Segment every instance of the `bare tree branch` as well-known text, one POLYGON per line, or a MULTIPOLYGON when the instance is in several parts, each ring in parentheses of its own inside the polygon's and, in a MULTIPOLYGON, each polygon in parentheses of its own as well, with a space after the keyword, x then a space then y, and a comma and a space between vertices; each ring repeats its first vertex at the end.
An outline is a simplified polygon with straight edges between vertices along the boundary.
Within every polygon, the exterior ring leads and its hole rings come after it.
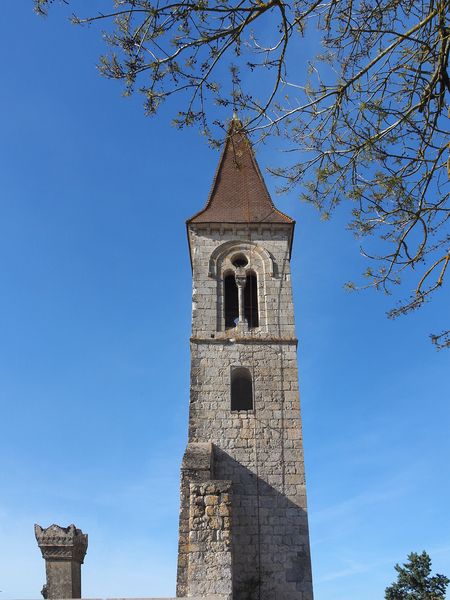
MULTIPOLYGON (((102 75, 124 81, 126 95, 137 90, 145 95, 145 113, 155 114, 164 100, 179 95, 179 112, 173 122, 179 127, 198 123, 212 144, 219 144, 232 106, 238 110, 246 130, 262 139, 275 135, 285 139, 291 164, 287 167, 269 169, 280 179, 282 190, 299 189, 300 197, 316 206, 327 219, 343 199, 352 203, 352 218, 348 227, 365 242, 362 252, 372 263, 365 273, 366 284, 348 284, 349 289, 373 287, 390 294, 405 280, 415 279, 415 291, 388 314, 393 317, 413 311, 431 299, 445 284, 450 251, 449 208, 449 106, 450 0, 380 0, 356 3, 352 0, 267 0, 177 0, 103 0, 105 11, 72 20, 81 25, 101 23, 105 29, 104 38, 110 52, 99 60, 102 75), (323 48, 314 61, 299 61, 299 41, 314 44, 319 33, 323 48), (254 73, 259 70, 263 75, 254 86, 254 73), (230 70, 229 82, 223 75, 226 65, 230 70)), ((437 347, 449 347, 449 331, 431 337, 437 347)), ((53 0, 35 0, 35 11, 44 15, 53 0)))

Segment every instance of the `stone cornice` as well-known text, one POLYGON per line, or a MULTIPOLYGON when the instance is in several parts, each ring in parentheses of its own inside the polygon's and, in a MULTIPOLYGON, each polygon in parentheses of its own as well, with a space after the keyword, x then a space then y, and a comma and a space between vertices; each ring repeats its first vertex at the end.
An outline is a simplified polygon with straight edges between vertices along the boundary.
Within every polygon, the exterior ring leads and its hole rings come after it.
POLYGON ((35 524, 35 536, 42 553, 43 559, 60 560, 71 560, 82 564, 88 547, 88 536, 78 529, 72 524, 67 527, 63 527, 53 524, 46 528, 42 528, 39 524, 35 524))
POLYGON ((270 345, 298 345, 298 339, 291 337, 282 338, 280 337, 249 337, 236 335, 233 337, 217 337, 213 338, 209 337, 193 336, 189 339, 191 343, 202 344, 248 344, 259 345, 263 344, 270 345))

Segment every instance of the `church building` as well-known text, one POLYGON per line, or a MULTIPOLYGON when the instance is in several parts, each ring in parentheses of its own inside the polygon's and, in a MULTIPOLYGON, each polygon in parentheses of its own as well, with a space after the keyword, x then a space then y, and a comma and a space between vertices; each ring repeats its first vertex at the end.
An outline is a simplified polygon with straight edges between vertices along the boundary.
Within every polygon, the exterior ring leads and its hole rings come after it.
MULTIPOLYGON (((188 442, 181 466, 181 496, 176 597, 195 600, 313 600, 311 568, 297 368, 297 339, 295 333, 290 266, 294 221, 274 206, 259 169, 250 143, 239 120, 234 118, 230 124, 226 141, 206 206, 186 222, 193 277, 190 395, 188 442)), ((54 524, 46 528, 35 525, 35 535, 45 561, 47 581, 42 591, 44 599, 79 598, 81 594, 81 568, 88 545, 87 535, 73 525, 62 527, 54 524)))
POLYGON ((188 442, 181 469, 181 497, 177 589, 177 597, 207 597, 212 595, 229 600, 309 600, 313 598, 297 366, 297 339, 295 333, 290 266, 294 221, 274 206, 259 169, 250 143, 239 120, 233 118, 208 200, 204 208, 186 222, 193 277, 190 396, 188 442))

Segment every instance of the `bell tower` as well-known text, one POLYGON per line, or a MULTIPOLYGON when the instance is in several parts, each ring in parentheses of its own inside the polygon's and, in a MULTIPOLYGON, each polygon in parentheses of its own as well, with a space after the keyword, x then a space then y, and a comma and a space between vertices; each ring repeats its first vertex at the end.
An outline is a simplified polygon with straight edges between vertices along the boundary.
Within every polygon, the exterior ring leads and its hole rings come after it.
POLYGON ((295 334, 290 268, 294 221, 274 207, 240 121, 233 118, 206 206, 186 222, 193 274, 190 405, 188 443, 181 470, 181 498, 177 596, 206 596, 211 593, 232 600, 309 600, 313 599, 297 368, 297 340, 295 334))

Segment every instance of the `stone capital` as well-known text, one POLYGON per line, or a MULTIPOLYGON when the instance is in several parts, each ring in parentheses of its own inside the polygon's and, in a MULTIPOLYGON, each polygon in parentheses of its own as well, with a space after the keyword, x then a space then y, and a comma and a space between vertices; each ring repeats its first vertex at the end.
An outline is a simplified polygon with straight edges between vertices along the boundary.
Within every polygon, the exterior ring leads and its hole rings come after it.
POLYGON ((88 536, 78 529, 72 524, 67 527, 60 527, 59 525, 53 524, 46 528, 42 528, 39 524, 35 524, 35 537, 45 560, 54 560, 73 561, 82 564, 87 550, 88 542, 88 536))
POLYGON ((240 288, 245 288, 246 282, 246 273, 245 269, 241 267, 237 267, 235 271, 235 275, 236 285, 240 288))

